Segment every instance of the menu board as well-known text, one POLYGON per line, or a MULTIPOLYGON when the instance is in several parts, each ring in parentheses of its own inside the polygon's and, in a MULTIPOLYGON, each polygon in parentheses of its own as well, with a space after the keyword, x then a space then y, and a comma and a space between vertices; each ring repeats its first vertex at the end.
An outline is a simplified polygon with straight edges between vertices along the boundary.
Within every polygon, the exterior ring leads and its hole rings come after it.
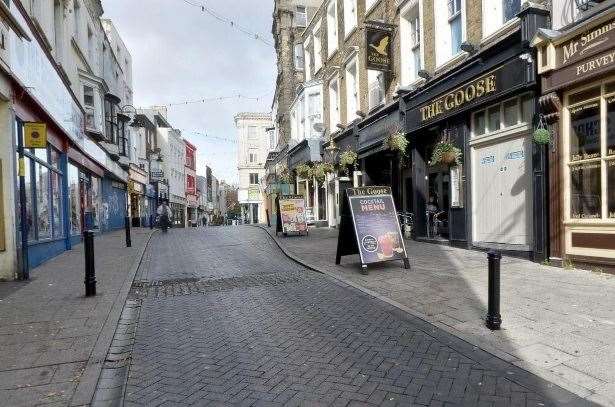
POLYGON ((347 199, 347 204, 342 208, 342 212, 349 211, 349 216, 342 215, 342 221, 338 243, 338 252, 335 263, 339 264, 341 256, 358 253, 360 257, 363 268, 368 264, 392 260, 403 260, 405 267, 409 268, 407 256, 390 187, 369 186, 371 187, 350 188, 346 189, 347 199), (355 236, 347 236, 353 232, 355 236))
POLYGON ((284 195, 279 198, 279 211, 281 219, 282 229, 283 233, 298 233, 307 232, 305 200, 302 195, 284 195))

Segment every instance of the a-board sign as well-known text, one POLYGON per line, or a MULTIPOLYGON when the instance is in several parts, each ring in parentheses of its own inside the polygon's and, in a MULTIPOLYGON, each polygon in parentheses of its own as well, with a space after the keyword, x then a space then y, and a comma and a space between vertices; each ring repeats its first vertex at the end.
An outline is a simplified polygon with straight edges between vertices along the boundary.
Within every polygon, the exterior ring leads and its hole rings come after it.
POLYGON ((391 192, 391 188, 386 186, 371 186, 367 187, 351 188, 346 189, 346 198, 343 203, 336 260, 336 264, 340 264, 341 256, 359 253, 363 269, 369 264, 392 260, 403 260, 405 268, 409 268, 409 264, 393 198, 391 192))
POLYGON ((278 219, 277 232, 281 231, 285 234, 292 233, 307 233, 308 229, 306 219, 306 212, 305 199, 303 195, 282 195, 277 200, 278 219))

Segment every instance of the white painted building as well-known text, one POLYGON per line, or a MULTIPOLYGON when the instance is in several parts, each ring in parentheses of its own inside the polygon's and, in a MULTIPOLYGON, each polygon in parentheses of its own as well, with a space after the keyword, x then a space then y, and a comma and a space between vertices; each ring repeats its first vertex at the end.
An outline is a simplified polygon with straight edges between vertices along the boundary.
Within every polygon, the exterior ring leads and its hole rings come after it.
POLYGON ((272 121, 269 113, 240 113, 235 116, 235 123, 238 133, 238 169, 239 181, 238 200, 241 206, 244 221, 251 223, 264 222, 266 218, 265 209, 264 183, 265 175, 265 162, 270 149, 270 141, 267 129, 272 126, 272 121))
POLYGON ((170 206, 173 212, 173 222, 174 226, 185 227, 186 212, 185 179, 185 145, 179 130, 171 128, 159 128, 158 136, 159 148, 161 149, 162 163, 161 168, 168 182, 169 193, 168 194, 170 206))

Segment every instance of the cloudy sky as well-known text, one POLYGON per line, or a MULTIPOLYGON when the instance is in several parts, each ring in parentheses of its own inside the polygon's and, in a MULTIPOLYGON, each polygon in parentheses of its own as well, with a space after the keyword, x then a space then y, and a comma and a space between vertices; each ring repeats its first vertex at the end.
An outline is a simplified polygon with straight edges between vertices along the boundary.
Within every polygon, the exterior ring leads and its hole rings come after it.
MULTIPOLYGON (((251 97, 261 97, 259 101, 235 99, 169 107, 169 120, 173 126, 182 130, 184 136, 198 147, 198 173, 204 173, 205 164, 210 166, 218 178, 233 182, 237 182, 236 159, 236 133, 233 121, 234 114, 243 111, 270 111, 276 73, 274 49, 254 39, 181 0, 103 0, 105 16, 112 19, 131 53, 133 61, 134 106, 141 107, 240 94, 251 97), (194 134, 195 131, 209 136, 194 134)), ((273 0, 206 0, 207 7, 249 29, 264 36, 272 43, 271 31, 273 0)), ((187 0, 194 4, 206 4, 201 0, 187 0)))

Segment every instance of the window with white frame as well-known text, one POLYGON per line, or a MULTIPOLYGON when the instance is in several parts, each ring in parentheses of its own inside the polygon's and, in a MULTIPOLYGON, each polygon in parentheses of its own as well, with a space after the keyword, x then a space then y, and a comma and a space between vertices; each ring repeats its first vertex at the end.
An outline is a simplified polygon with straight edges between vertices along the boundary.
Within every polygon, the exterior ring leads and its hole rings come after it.
POLYGON ((600 219, 611 222, 615 221, 615 123, 610 118, 615 115, 615 82, 598 84, 569 95, 565 99, 566 105, 563 124, 564 128, 564 147, 567 176, 567 201, 568 213, 566 218, 576 221, 594 219, 600 219))
POLYGON ((336 77, 329 82, 329 132, 332 133, 337 131, 337 125, 340 124, 340 108, 339 79, 336 77))
POLYGON ((436 65, 439 66, 443 65, 462 51, 460 47, 464 39, 465 31, 464 27, 463 8, 464 1, 460 0, 434 0, 434 6, 435 10, 434 14, 436 49, 436 65))
POLYGON ((419 4, 417 2, 408 6, 400 11, 401 54, 401 83, 403 87, 415 81, 418 77, 418 71, 422 69, 421 25, 419 14, 419 4))
POLYGON ((303 70, 304 68, 304 49, 303 44, 295 44, 294 47, 294 63, 295 69, 299 70, 303 70))
POLYGON ((374 5, 378 0, 365 0, 366 7, 366 11, 369 11, 374 5))
POLYGON ((311 67, 311 54, 309 50, 309 44, 310 46, 309 40, 303 45, 304 51, 304 72, 305 80, 306 82, 311 80, 312 76, 311 67))
POLYGON ((338 44, 338 32, 337 9, 337 0, 331 0, 327 7, 327 53, 329 57, 337 50, 338 44))
POLYGON ((483 0, 482 4, 483 18, 482 17, 483 25, 483 37, 487 37, 495 32, 503 26, 509 21, 515 18, 520 11, 521 0, 483 0))
POLYGON ((322 57, 322 52, 321 29, 321 23, 319 22, 315 27, 313 33, 314 57, 314 73, 318 72, 322 66, 323 62, 322 57))
POLYGON ((343 5, 343 9, 344 31, 346 37, 357 25, 357 0, 344 0, 343 5))
POLYGON ((368 70, 368 90, 369 108, 372 109, 384 103, 385 99, 385 94, 384 73, 380 71, 372 70, 368 70))
POLYGON ((307 23, 307 15, 306 8, 305 6, 301 6, 297 5, 294 14, 293 23, 295 27, 306 27, 307 23))
POLYGON ((308 93, 307 103, 308 111, 308 125, 307 134, 309 134, 311 138, 318 138, 322 135, 314 129, 314 125, 318 123, 322 123, 322 102, 321 93, 319 89, 318 90, 312 91, 308 93))
POLYGON ((472 115, 472 137, 479 137, 510 128, 517 125, 532 123, 534 109, 533 104, 534 99, 531 94, 525 94, 493 105, 479 111, 475 111, 472 115))
POLYGON ((357 110, 359 109, 358 92, 359 85, 358 82, 358 75, 357 56, 355 55, 346 65, 345 72, 346 94, 346 123, 352 122, 357 117, 357 110))

